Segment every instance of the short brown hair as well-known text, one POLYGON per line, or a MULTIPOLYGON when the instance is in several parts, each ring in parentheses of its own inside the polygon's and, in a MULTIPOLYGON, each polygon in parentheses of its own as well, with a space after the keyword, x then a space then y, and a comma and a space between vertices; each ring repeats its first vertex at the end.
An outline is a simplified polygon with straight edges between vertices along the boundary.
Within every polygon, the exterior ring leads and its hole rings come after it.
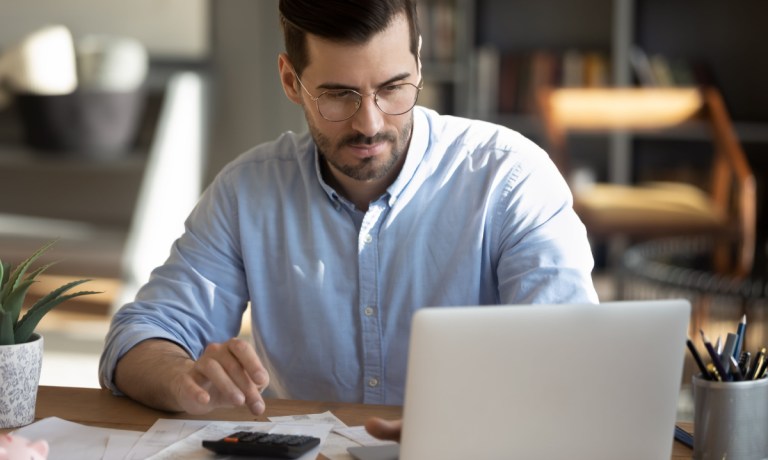
POLYGON ((415 0, 280 0, 279 4, 280 18, 284 36, 286 52, 296 72, 299 76, 309 64, 309 59, 306 42, 306 34, 308 33, 334 41, 361 44, 367 42, 372 36, 388 27, 397 15, 405 13, 408 20, 410 32, 410 51, 418 60, 419 31, 415 0))

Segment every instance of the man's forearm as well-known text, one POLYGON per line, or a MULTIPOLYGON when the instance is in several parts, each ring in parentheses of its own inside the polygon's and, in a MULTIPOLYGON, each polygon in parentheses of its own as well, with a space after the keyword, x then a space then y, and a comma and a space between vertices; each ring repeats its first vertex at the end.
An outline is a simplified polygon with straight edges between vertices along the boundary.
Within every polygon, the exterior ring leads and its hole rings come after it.
POLYGON ((141 342, 125 354, 118 362, 115 370, 114 379, 116 387, 128 396, 148 406, 162 410, 175 411, 183 411, 179 404, 177 390, 174 385, 180 375, 190 370, 196 364, 183 349, 174 343, 164 340, 152 339, 141 342))

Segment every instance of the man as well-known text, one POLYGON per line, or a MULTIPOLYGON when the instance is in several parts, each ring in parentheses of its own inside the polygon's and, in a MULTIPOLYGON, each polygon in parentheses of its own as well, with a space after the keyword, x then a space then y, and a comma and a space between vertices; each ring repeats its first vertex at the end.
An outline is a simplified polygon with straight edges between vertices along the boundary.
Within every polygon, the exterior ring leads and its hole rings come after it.
MULTIPOLYGON (((101 384, 153 407, 201 414, 220 406, 241 405, 260 415, 265 409, 261 391, 272 397, 402 404, 411 316, 416 309, 432 306, 598 301, 590 277, 593 262, 583 226, 574 213, 568 188, 545 152, 514 131, 487 123, 443 116, 415 105, 422 80, 419 52, 420 42, 413 0, 342 1, 280 0, 286 50, 277 60, 285 96, 303 108, 310 131, 303 135, 287 133, 242 155, 220 172, 187 220, 185 233, 174 243, 168 261, 157 269, 134 301, 115 314, 100 364, 101 384), (236 338, 249 301, 255 347, 236 338)), ((372 425, 372 432, 396 434, 398 425, 372 425)), ((461 378, 461 363, 456 363, 457 378, 461 378)))

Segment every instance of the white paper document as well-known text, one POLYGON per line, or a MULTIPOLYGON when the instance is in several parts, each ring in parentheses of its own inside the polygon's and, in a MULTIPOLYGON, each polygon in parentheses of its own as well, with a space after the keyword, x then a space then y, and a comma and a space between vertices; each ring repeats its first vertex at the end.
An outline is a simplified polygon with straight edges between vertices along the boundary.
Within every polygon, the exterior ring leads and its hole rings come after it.
POLYGON ((139 439, 140 433, 138 437, 135 432, 131 431, 130 434, 121 433, 111 433, 108 438, 107 444, 102 459, 106 460, 113 459, 122 459, 126 458, 128 454, 139 439))
POLYGON ((122 430, 92 427, 72 422, 55 417, 49 417, 17 430, 14 433, 32 440, 43 439, 49 443, 50 449, 48 460, 85 460, 120 459, 124 458, 131 446, 138 440, 142 433, 136 431, 122 430), (111 457, 107 458, 105 454, 109 442, 112 435, 121 440, 112 446, 111 457))
POLYGON ((353 458, 348 452, 348 448, 352 447, 381 445, 390 444, 397 444, 390 441, 381 441, 368 434, 363 426, 348 427, 344 422, 339 419, 330 411, 323 412, 325 413, 288 416, 270 417, 270 421, 290 421, 294 423, 332 423, 334 427, 332 432, 327 437, 321 448, 321 453, 330 460, 352 460, 353 458))
POLYGON ((354 445, 369 446, 391 444, 396 444, 396 442, 379 440, 368 433, 363 426, 356 426, 354 427, 338 428, 333 430, 338 434, 353 441, 354 445))
POLYGON ((333 429, 348 427, 345 423, 339 419, 330 411, 317 414, 305 414, 286 416, 281 416, 269 417, 269 420, 273 422, 285 422, 300 423, 313 424, 324 423, 333 425, 333 429))
POLYGON ((281 422, 305 423, 309 424, 316 423, 329 423, 333 425, 334 429, 321 445, 321 454, 331 460, 350 460, 352 459, 347 450, 350 447, 359 445, 346 438, 337 434, 336 431, 340 429, 347 429, 347 425, 339 419, 330 411, 317 414, 306 414, 287 416, 270 417, 269 420, 276 422, 281 422))
POLYGON ((148 431, 143 434, 124 458, 126 460, 142 460, 146 459, 172 444, 185 438, 208 425, 212 421, 204 420, 184 420, 158 419, 148 431))
POLYGON ((381 444, 382 442, 368 435, 362 426, 348 427, 331 412, 318 414, 306 414, 290 416, 272 417, 269 422, 241 422, 196 420, 160 419, 145 432, 93 427, 68 421, 55 417, 46 418, 15 431, 15 433, 33 440, 46 439, 51 449, 47 460, 124 460, 223 459, 236 457, 218 456, 201 446, 204 439, 219 439, 233 432, 244 430, 263 431, 278 433, 307 435, 321 438, 321 444, 301 457, 302 460, 315 459, 319 453, 332 460, 349 460, 353 458, 346 452, 349 447, 381 444))
POLYGON ((298 458, 302 460, 313 460, 317 458, 322 444, 334 426, 330 424, 296 424, 285 422, 280 423, 264 422, 211 422, 205 427, 177 442, 167 447, 156 454, 148 458, 148 460, 174 460, 178 459, 193 460, 209 460, 215 458, 219 460, 230 458, 234 459, 239 458, 234 456, 230 457, 221 455, 216 456, 213 452, 202 447, 202 441, 208 439, 219 439, 236 431, 249 430, 286 434, 293 434, 313 436, 321 439, 321 444, 298 458))

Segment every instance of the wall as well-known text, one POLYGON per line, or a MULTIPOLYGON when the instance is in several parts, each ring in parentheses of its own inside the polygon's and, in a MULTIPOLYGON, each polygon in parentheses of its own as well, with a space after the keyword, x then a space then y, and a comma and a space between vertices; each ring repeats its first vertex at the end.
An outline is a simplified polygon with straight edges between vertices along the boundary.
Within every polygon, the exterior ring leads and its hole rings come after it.
POLYGON ((31 30, 52 23, 66 24, 75 36, 92 33, 128 35, 142 41, 153 56, 177 59, 198 59, 206 57, 209 50, 208 0, 133 0, 129 1, 113 0, 0 0, 0 11, 2 15, 2 26, 0 30, 0 48, 16 42, 31 30), (173 25, 173 31, 168 30, 169 23, 173 25))
POLYGON ((209 179, 225 165, 239 154, 259 143, 271 140, 286 130, 305 131, 305 124, 302 110, 286 98, 280 84, 277 68, 278 54, 283 51, 282 38, 278 17, 278 0, 227 0, 212 3, 212 37, 213 100, 214 108, 212 114, 210 152, 208 168, 209 179))

